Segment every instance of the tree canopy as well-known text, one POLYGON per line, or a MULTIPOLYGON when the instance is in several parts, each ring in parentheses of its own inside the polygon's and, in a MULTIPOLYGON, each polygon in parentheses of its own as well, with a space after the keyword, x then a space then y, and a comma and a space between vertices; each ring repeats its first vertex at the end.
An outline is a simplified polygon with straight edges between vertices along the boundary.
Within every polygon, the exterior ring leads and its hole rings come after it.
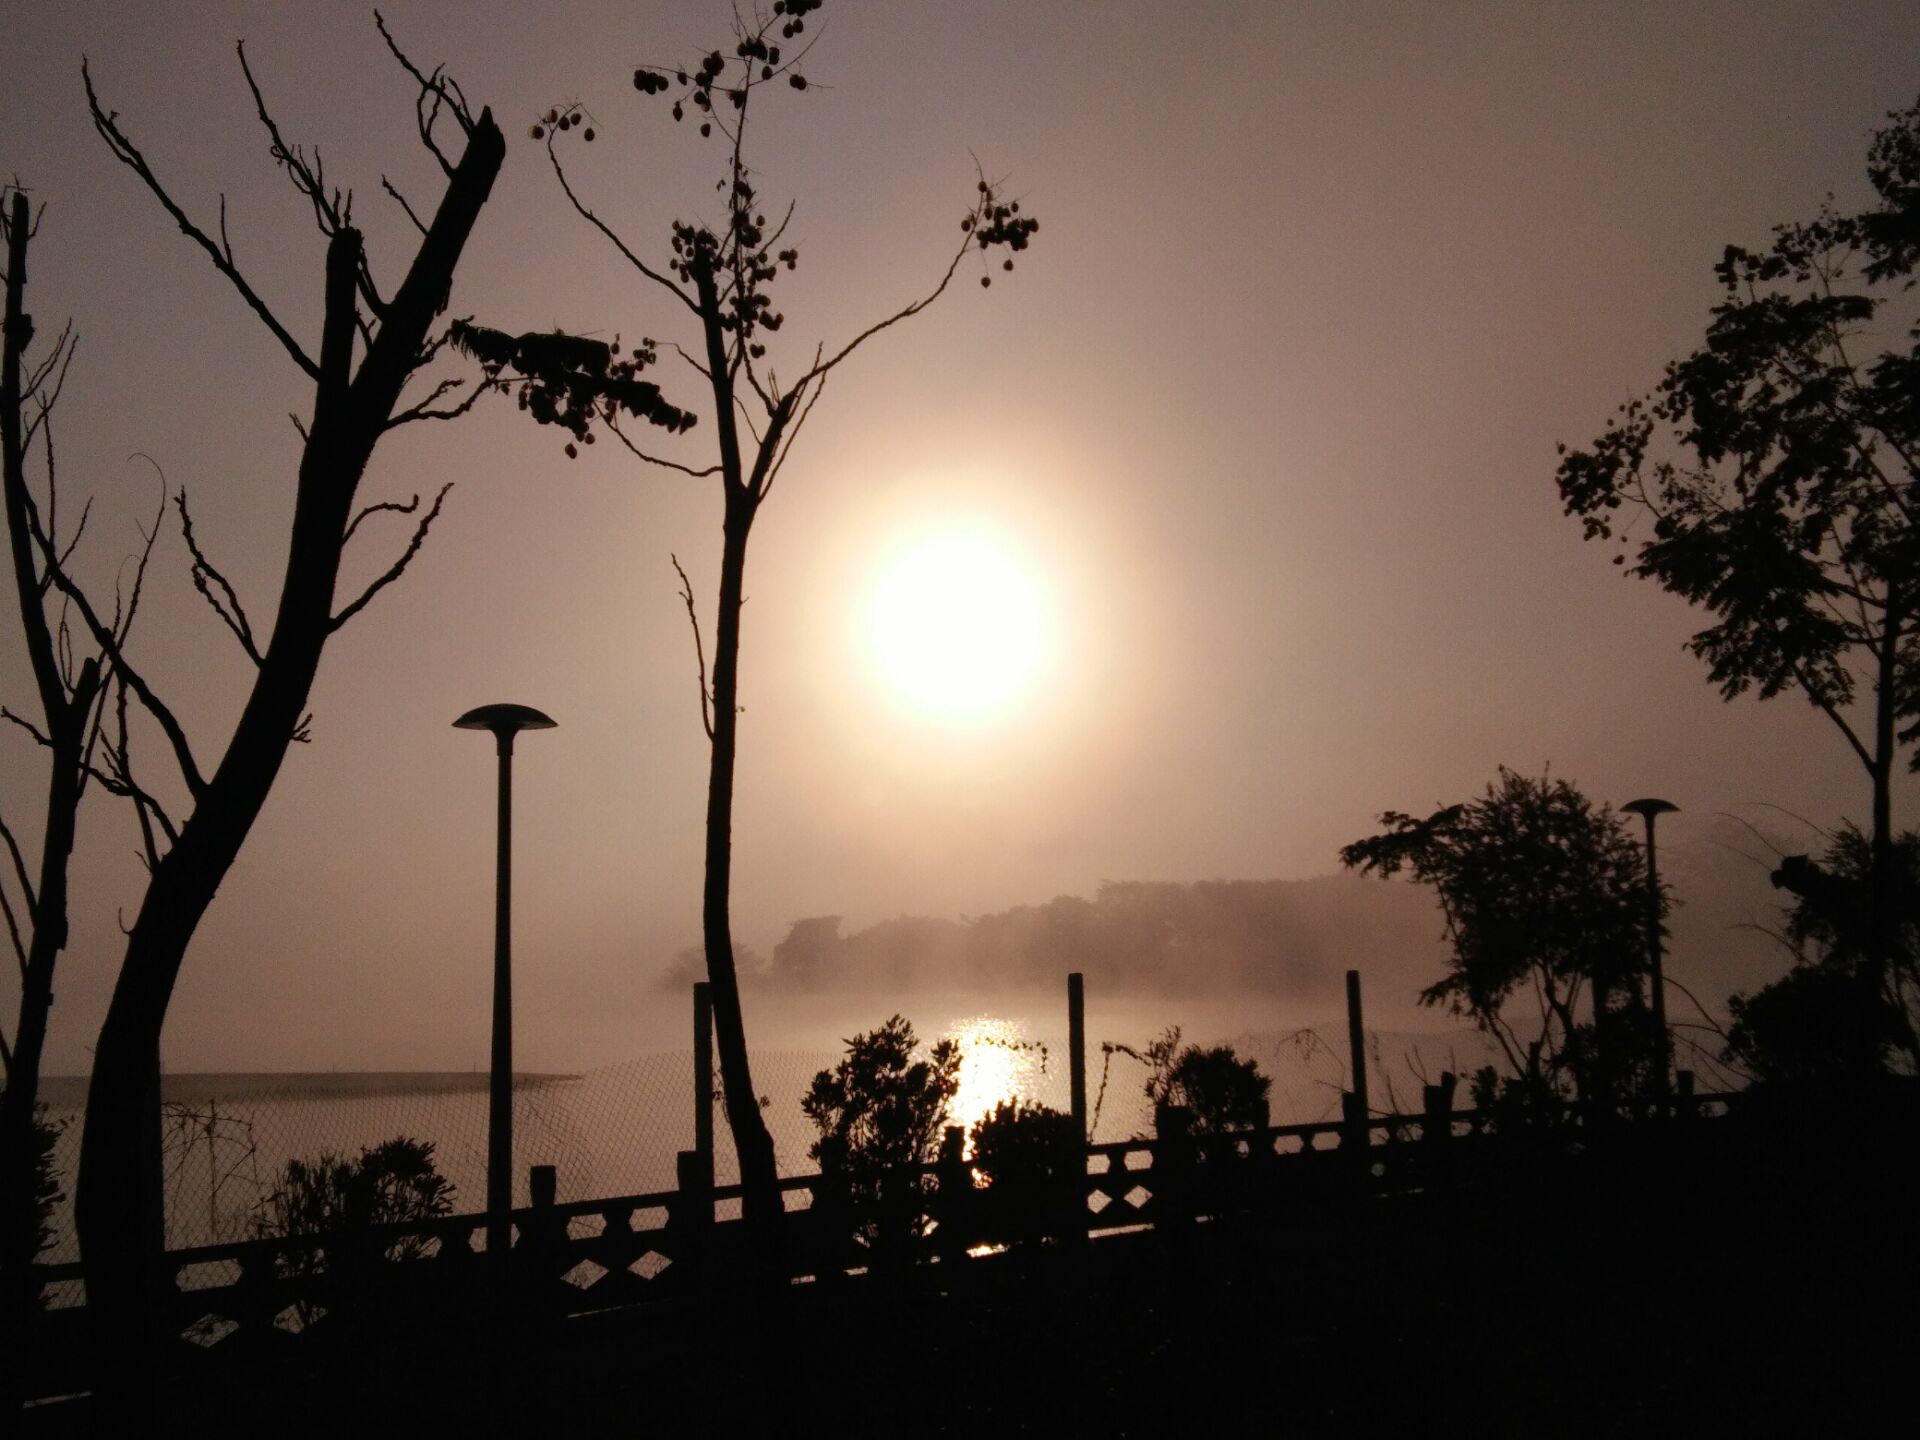
POLYGON ((1920 338, 1912 280, 1920 255, 1920 106, 1893 114, 1868 148, 1867 175, 1878 201, 1854 214, 1826 205, 1813 219, 1779 225, 1762 249, 1728 245, 1714 270, 1722 291, 1699 349, 1670 364, 1652 393, 1628 399, 1589 448, 1562 449, 1556 479, 1567 513, 1582 520, 1587 538, 1618 541, 1632 574, 1653 580, 1716 617, 1690 641, 1725 697, 1798 690, 1832 722, 1870 776, 1874 796, 1873 845, 1882 852, 1891 842, 1890 777, 1899 752, 1920 738, 1920 549, 1914 525, 1920 460, 1920 338))
POLYGON ((1395 811, 1381 815, 1382 833, 1351 843, 1339 852, 1344 866, 1388 877, 1405 871, 1437 894, 1451 951, 1447 972, 1420 993, 1421 1002, 1469 1019, 1497 1042, 1514 1079, 1558 1093, 1567 1081, 1589 1084, 1595 1047, 1644 1026, 1648 909, 1644 856, 1621 815, 1591 801, 1567 779, 1523 776, 1503 767, 1481 798, 1444 807, 1423 819, 1395 811), (1599 989, 1605 1035, 1579 1019, 1579 1007, 1599 989))

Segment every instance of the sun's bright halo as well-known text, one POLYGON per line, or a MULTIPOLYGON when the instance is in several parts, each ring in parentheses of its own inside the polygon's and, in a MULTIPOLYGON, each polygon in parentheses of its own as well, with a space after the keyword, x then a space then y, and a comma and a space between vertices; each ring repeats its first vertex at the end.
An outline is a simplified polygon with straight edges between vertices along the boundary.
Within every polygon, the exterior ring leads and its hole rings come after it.
POLYGON ((1046 600, 1031 572, 1007 547, 982 530, 955 529, 928 536, 902 547, 887 563, 872 594, 868 619, 870 640, 881 673, 892 694, 913 708, 940 717, 976 721, 1004 711, 1028 687, 1048 651, 1049 627, 1046 600))

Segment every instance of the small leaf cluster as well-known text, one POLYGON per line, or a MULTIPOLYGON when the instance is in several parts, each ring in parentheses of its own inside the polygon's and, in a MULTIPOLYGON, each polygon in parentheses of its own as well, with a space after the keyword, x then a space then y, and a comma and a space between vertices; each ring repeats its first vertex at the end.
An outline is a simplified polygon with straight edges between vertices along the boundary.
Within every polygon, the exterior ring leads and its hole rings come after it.
POLYGON ((649 96, 677 90, 670 114, 679 123, 691 109, 702 117, 698 128, 703 138, 712 134, 717 92, 735 112, 745 112, 752 88, 784 75, 793 89, 806 91, 810 82, 794 67, 798 57, 784 57, 781 46, 769 40, 776 19, 785 17, 780 27, 781 38, 791 39, 805 32, 804 16, 818 9, 823 0, 775 0, 771 18, 761 18, 754 26, 740 26, 734 55, 740 66, 732 80, 727 79, 728 60, 719 49, 708 52, 696 66, 640 65, 633 72, 634 89, 649 96))
POLYGON ((537 141, 546 138, 550 130, 554 132, 565 132, 578 128, 584 141, 591 142, 596 138, 596 133, 579 103, 572 101, 550 109, 530 126, 529 137, 537 141))
MULTIPOLYGON (((1004 271, 1014 270, 1012 254, 1024 251, 1039 228, 1039 221, 1030 215, 1022 215, 1020 202, 1000 200, 986 180, 982 178, 977 185, 978 201, 961 223, 962 230, 973 235, 978 247, 984 253, 1002 246, 1010 252, 1001 264, 1004 271)), ((981 282, 983 288, 990 286, 991 276, 982 275, 981 282)))
POLYGON ((698 417, 667 402, 657 386, 636 376, 657 360, 657 351, 651 338, 623 355, 619 339, 609 342, 557 332, 514 335, 457 320, 450 328, 450 340, 457 349, 479 362, 489 384, 516 395, 518 406, 538 423, 560 425, 575 437, 564 447, 569 459, 578 455, 577 443, 594 444, 593 420, 611 423, 623 412, 677 434, 692 428, 698 417))

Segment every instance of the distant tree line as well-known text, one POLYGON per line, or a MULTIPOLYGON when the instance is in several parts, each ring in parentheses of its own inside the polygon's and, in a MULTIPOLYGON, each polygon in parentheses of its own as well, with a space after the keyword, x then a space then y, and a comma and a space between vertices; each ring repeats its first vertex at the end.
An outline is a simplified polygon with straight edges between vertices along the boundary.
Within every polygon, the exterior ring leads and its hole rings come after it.
MULTIPOLYGON (((1090 899, 1072 895, 961 920, 904 915, 845 934, 839 915, 796 920, 768 958, 743 948, 738 958, 743 982, 782 991, 948 990, 963 978, 969 987, 1054 988, 1066 972, 1078 970, 1094 985, 1131 992, 1281 994, 1324 999, 1333 995, 1345 968, 1403 966, 1413 974, 1437 951, 1432 901, 1408 887, 1378 892, 1343 876, 1303 881, 1108 882, 1090 899)), ((701 953, 687 952, 662 980, 674 989, 701 977, 701 953)))

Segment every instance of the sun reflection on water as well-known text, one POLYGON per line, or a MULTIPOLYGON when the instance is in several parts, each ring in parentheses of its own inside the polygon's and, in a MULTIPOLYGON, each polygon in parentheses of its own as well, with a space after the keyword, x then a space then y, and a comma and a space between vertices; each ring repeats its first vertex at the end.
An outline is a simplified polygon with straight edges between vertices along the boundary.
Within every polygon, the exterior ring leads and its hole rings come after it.
POLYGON ((949 1124, 962 1126, 968 1133, 966 1154, 972 1153, 971 1128, 1001 1103, 1012 1099, 1031 1100, 1037 1095, 1045 1068, 1045 1049, 1027 1037, 1024 1024, 995 1016, 981 1015, 955 1021, 948 1033, 960 1048, 962 1057, 958 1090, 949 1105, 949 1124))

